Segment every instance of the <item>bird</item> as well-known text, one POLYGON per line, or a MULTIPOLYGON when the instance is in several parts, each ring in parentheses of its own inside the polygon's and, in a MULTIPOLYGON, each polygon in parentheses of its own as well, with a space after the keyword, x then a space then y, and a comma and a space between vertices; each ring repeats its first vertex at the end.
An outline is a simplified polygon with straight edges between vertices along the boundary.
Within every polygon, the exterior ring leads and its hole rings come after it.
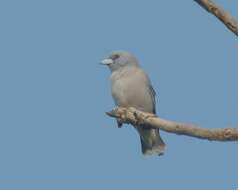
MULTIPOLYGON (((151 113, 156 114, 156 98, 155 100, 156 93, 152 86, 150 79, 141 67, 136 57, 132 53, 121 50, 117 50, 119 51, 114 51, 106 58, 101 61, 101 64, 108 66, 111 72, 110 80, 111 82, 111 93, 116 106, 121 107, 127 107, 125 108, 133 107, 141 111, 147 112, 151 113)), ((138 126, 133 127, 138 131, 140 139, 141 144, 141 148, 143 155, 163 155, 166 146, 160 135, 159 129, 155 129, 138 126)), ((117 119, 118 127, 122 127, 122 123, 117 119)))

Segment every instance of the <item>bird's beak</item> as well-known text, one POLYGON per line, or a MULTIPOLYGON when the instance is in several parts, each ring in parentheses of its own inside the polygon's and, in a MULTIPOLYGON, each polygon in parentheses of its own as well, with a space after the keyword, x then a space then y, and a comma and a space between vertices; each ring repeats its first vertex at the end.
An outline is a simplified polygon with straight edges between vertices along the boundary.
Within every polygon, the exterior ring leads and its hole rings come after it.
POLYGON ((109 65, 113 63, 113 60, 109 58, 103 60, 102 59, 101 64, 105 65, 109 65))

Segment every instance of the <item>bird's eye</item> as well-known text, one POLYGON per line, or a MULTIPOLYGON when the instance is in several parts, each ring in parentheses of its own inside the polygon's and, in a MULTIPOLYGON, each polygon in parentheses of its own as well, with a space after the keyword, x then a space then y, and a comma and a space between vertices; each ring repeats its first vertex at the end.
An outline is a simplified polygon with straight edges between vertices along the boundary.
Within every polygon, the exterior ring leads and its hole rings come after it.
POLYGON ((120 56, 117 54, 113 54, 111 57, 112 60, 115 60, 119 58, 120 56))

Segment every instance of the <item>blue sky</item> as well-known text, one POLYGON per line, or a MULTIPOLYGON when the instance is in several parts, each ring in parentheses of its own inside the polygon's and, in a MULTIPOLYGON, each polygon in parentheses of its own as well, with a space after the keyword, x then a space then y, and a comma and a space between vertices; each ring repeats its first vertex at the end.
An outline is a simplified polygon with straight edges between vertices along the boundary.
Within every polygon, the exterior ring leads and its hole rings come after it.
MULTIPOLYGON (((238 100, 237 74, 238 46, 237 37, 229 31, 214 17, 206 12, 193 1, 116 1, 110 0, 92 1, 88 0, 72 1, 0 1, 0 21, 1 25, 0 36, 0 153, 0 189, 9 190, 23 190, 106 189, 176 189, 230 189, 237 189, 237 142, 220 143, 196 139, 162 132, 162 136, 167 145, 167 151, 163 157, 144 157, 141 153, 138 135, 132 127, 128 126, 117 130, 115 121, 104 114, 114 107, 110 93, 109 70, 98 63, 113 50, 123 49, 134 53, 150 77, 158 96, 157 110, 160 117, 177 121, 193 123, 205 127, 238 127, 238 100)), ((216 1, 238 19, 238 1, 221 1, 216 1)))

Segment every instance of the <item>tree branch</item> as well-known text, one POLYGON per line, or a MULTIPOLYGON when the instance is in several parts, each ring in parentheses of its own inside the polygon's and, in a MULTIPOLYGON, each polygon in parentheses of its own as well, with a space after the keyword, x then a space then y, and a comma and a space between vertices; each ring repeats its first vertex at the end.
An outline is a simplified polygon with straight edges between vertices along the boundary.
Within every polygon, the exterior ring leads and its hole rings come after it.
POLYGON ((218 6, 211 0, 193 0, 196 2, 202 7, 206 10, 211 13, 215 16, 222 22, 224 23, 224 25, 236 35, 238 36, 238 22, 231 17, 225 10, 218 6))
POLYGON ((178 135, 183 135, 204 139, 216 141, 237 141, 238 139, 238 128, 218 128, 208 129, 197 127, 193 125, 189 124, 184 124, 171 121, 158 118, 157 116, 153 114, 140 111, 134 108, 126 108, 118 107, 107 113, 110 116, 116 118, 120 120, 120 122, 125 123, 132 124, 133 126, 137 126, 139 125, 148 128, 156 128, 170 133, 174 133, 178 135))

